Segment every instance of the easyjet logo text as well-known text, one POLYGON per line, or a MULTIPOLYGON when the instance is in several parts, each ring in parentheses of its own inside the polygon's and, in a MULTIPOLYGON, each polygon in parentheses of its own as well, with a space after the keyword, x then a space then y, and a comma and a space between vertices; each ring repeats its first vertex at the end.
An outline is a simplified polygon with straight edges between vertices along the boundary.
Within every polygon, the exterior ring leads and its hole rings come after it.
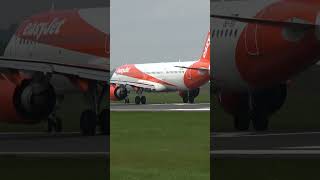
POLYGON ((59 20, 57 17, 50 22, 41 22, 39 23, 35 22, 27 24, 22 34, 24 36, 31 36, 36 37, 37 41, 41 36, 50 35, 55 35, 59 34, 61 28, 65 23, 66 20, 65 19, 59 20))
POLYGON ((203 54, 203 58, 205 58, 208 50, 210 47, 210 37, 209 35, 207 42, 206 42, 203 54))
POLYGON ((124 68, 118 68, 116 71, 116 73, 120 74, 127 73, 129 72, 131 68, 130 67, 126 67, 124 68))

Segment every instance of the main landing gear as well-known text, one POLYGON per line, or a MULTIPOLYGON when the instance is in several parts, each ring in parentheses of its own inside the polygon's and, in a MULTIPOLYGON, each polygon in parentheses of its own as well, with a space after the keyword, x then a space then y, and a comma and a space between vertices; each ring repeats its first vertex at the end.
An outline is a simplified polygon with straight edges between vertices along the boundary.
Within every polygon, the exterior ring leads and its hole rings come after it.
POLYGON ((179 95, 182 97, 183 103, 188 103, 193 104, 195 102, 195 98, 199 95, 200 89, 198 88, 193 90, 187 91, 185 91, 179 95))
POLYGON ((101 104, 107 93, 107 89, 106 85, 101 84, 102 88, 101 93, 99 97, 98 84, 97 82, 91 82, 89 85, 89 90, 86 96, 89 101, 90 105, 91 108, 88 109, 83 111, 80 118, 80 128, 82 135, 88 136, 92 136, 96 134, 96 129, 97 125, 99 125, 101 133, 104 134, 110 134, 110 120, 109 113, 110 113, 109 109, 105 108, 99 114, 101 104))
POLYGON ((147 101, 145 96, 136 96, 135 99, 135 104, 139 105, 141 103, 142 104, 146 104, 146 100, 147 101))
POLYGON ((62 132, 62 120, 61 118, 57 116, 57 110, 59 109, 60 105, 64 98, 64 96, 57 96, 56 106, 55 107, 52 113, 49 115, 48 120, 48 127, 47 131, 50 133, 55 132, 59 133, 62 132))
POLYGON ((140 87, 137 91, 137 95, 138 94, 135 98, 135 104, 139 105, 140 104, 146 104, 147 100, 145 96, 142 95, 143 91, 142 87, 141 89, 140 87))
POLYGON ((283 106, 287 96, 287 88, 285 84, 281 84, 271 88, 259 90, 254 91, 249 94, 244 94, 239 98, 238 103, 238 108, 237 112, 233 114, 234 120, 234 126, 236 130, 244 131, 249 129, 251 121, 253 128, 257 131, 264 131, 268 129, 269 121, 270 117, 283 106))

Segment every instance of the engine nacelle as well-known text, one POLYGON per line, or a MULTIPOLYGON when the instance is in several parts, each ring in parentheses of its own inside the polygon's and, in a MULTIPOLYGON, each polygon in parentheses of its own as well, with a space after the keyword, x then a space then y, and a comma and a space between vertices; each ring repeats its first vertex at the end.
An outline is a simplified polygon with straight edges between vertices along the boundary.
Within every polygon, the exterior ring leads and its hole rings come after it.
POLYGON ((124 88, 126 87, 121 85, 119 86, 113 84, 111 85, 110 86, 110 99, 114 101, 119 101, 123 100, 128 96, 128 92, 126 88, 124 88))
POLYGON ((55 91, 53 87, 50 83, 46 82, 34 82, 30 80, 23 80, 19 86, 17 86, 13 95, 13 103, 17 113, 24 119, 29 121, 26 123, 35 123, 45 118, 47 118, 54 109, 56 104, 56 96, 55 91))
POLYGON ((210 74, 208 70, 206 70, 210 68, 209 63, 199 61, 190 66, 190 68, 196 68, 200 69, 203 68, 203 70, 188 69, 185 73, 184 78, 184 83, 188 89, 196 89, 207 83, 210 79, 210 74))

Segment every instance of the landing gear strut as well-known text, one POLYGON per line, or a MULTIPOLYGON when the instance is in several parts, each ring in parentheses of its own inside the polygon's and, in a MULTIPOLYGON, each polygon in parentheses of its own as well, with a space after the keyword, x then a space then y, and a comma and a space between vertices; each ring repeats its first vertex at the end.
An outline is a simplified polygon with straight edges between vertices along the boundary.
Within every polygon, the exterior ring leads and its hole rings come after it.
POLYGON ((254 91, 249 94, 242 95, 239 101, 240 106, 238 110, 234 115, 234 125, 235 129, 240 130, 248 130, 250 125, 250 121, 252 121, 253 128, 257 131, 264 131, 268 129, 269 121, 270 116, 274 113, 279 110, 284 103, 287 95, 287 88, 285 84, 281 84, 271 88, 259 90, 254 91))
POLYGON ((125 99, 125 104, 129 104, 130 102, 129 98, 127 96, 125 99))
POLYGON ((97 114, 94 111, 90 110, 86 110, 82 112, 80 120, 80 126, 82 135, 88 136, 92 136, 95 135, 96 131, 97 118, 97 114))
POLYGON ((49 115, 48 120, 48 128, 47 130, 49 133, 54 132, 62 132, 62 120, 61 118, 57 116, 57 110, 59 109, 61 101, 62 102, 64 98, 64 96, 57 96, 56 104, 54 109, 52 113, 49 115))
POLYGON ((98 83, 94 81, 89 83, 89 90, 87 94, 86 94, 88 99, 89 99, 90 106, 91 108, 86 110, 82 112, 80 120, 80 125, 81 133, 86 136, 92 136, 96 134, 96 126, 99 125, 102 134, 109 134, 110 132, 110 124, 109 110, 107 109, 102 110, 100 114, 99 115, 100 108, 102 101, 105 97, 108 89, 106 85, 102 85, 103 87, 101 93, 102 94, 98 97, 99 92, 98 91, 98 83))
POLYGON ((54 132, 62 132, 62 120, 58 117, 53 117, 51 114, 49 118, 48 116, 48 131, 49 133, 54 132))

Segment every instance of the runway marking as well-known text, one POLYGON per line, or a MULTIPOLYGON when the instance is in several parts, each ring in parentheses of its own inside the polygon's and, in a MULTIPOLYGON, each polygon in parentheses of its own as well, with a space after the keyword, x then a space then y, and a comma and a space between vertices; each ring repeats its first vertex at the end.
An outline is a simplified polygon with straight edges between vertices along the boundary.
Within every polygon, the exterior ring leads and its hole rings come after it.
POLYGON ((202 112, 206 112, 210 111, 210 108, 206 108, 192 109, 112 109, 111 107, 111 111, 118 112, 168 112, 172 111, 181 112, 187 111, 188 112, 196 112, 194 111, 202 112))
POLYGON ((211 137, 216 137, 220 138, 229 137, 241 137, 241 136, 250 134, 250 132, 234 132, 226 133, 222 132, 220 133, 215 133, 211 134, 211 137))
POLYGON ((125 105, 124 103, 122 107, 120 104, 117 104, 117 106, 112 106, 112 103, 110 109, 111 111, 120 112, 127 112, 125 111, 132 112, 136 111, 139 112, 160 112, 173 111, 182 112, 191 111, 189 112, 196 111, 203 111, 207 112, 210 111, 210 103, 187 104, 184 103, 173 103, 169 104, 156 104, 136 105, 133 104, 129 105, 125 105))
POLYGON ((268 149, 266 150, 216 150, 210 151, 210 154, 213 155, 302 155, 309 154, 316 155, 320 155, 320 150, 272 150, 268 149))
POLYGON ((210 111, 210 108, 200 108, 198 109, 169 109, 169 111, 210 111))
POLYGON ((320 146, 297 146, 293 147, 281 147, 281 149, 319 149, 320 151, 320 146))
POLYGON ((265 134, 250 132, 234 132, 228 133, 218 132, 220 133, 215 133, 211 134, 211 137, 223 138, 227 137, 261 137, 272 136, 276 136, 299 135, 307 135, 320 134, 320 132, 302 132, 284 133, 263 133, 265 134))
POLYGON ((130 104, 116 103, 111 103, 110 106, 115 105, 124 105, 131 106, 129 105, 136 106, 150 106, 148 105, 154 106, 152 105, 159 106, 173 105, 178 106, 190 106, 205 105, 210 105, 210 103, 196 103, 192 104, 186 103, 165 103, 159 104, 161 103, 155 104, 147 104, 143 105, 143 104, 138 105, 134 104, 130 104))
POLYGON ((3 135, 69 135, 80 134, 80 132, 69 132, 55 133, 39 132, 35 132, 37 131, 33 132, 32 131, 30 132, 0 132, 0 136, 3 135))

